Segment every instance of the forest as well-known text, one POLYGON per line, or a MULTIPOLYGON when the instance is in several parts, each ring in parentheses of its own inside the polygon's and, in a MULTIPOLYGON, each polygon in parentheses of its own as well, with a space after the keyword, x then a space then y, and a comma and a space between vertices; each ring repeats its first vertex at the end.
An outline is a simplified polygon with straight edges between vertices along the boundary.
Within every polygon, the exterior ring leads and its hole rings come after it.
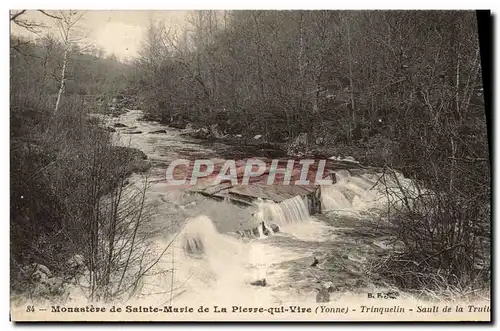
MULTIPOLYGON (((424 214, 410 203, 406 203, 406 210, 392 220, 407 248, 405 252, 379 265, 378 272, 405 289, 453 287, 468 292, 489 283, 491 173, 482 68, 484 62, 479 45, 477 15, 472 11, 280 11, 207 10, 189 12, 184 27, 174 29, 165 21, 151 20, 144 35, 140 52, 133 60, 125 62, 90 45, 86 45, 72 33, 78 24, 79 12, 47 13, 59 25, 60 36, 44 32, 44 27, 25 19, 22 11, 11 12, 11 24, 39 32, 33 40, 11 34, 10 55, 10 218, 11 276, 26 263, 43 261, 51 270, 77 252, 93 257, 96 269, 102 269, 94 288, 106 287, 111 271, 111 258, 99 265, 95 246, 100 239, 96 224, 101 222, 102 211, 98 201, 102 195, 116 189, 131 171, 130 162, 135 162, 135 154, 118 152, 113 146, 111 135, 86 116, 90 113, 110 113, 109 104, 116 97, 128 99, 127 109, 142 109, 146 121, 155 121, 177 128, 208 128, 205 139, 231 139, 237 136, 250 143, 255 135, 262 135, 262 143, 289 151, 297 137, 306 134, 308 151, 316 155, 350 155, 364 163, 400 170, 409 178, 438 194, 431 198, 403 196, 403 200, 425 201, 431 213, 424 214), (479 266, 477 260, 488 262, 479 266)), ((24 285, 16 280, 13 286, 22 289, 24 285)))
POLYGON ((174 32, 163 22, 150 22, 139 58, 136 62, 132 81, 148 118, 183 128, 189 123, 196 127, 211 127, 215 133, 252 137, 256 134, 262 135, 266 143, 292 145, 297 136, 306 133, 310 150, 320 155, 350 155, 363 162, 399 169, 425 187, 441 194, 430 202, 424 197, 403 196, 407 209, 395 220, 409 250, 405 254, 382 266, 383 272, 404 288, 439 287, 441 283, 464 289, 490 277, 486 266, 478 266, 476 257, 489 253, 491 177, 487 127, 481 67, 477 17, 474 11, 319 11, 197 11, 188 16, 186 29, 174 32), (424 215, 411 205, 410 200, 420 201, 440 212, 424 215), (410 265, 420 257, 428 257, 423 262, 410 265), (445 269, 444 276, 436 274, 445 269))

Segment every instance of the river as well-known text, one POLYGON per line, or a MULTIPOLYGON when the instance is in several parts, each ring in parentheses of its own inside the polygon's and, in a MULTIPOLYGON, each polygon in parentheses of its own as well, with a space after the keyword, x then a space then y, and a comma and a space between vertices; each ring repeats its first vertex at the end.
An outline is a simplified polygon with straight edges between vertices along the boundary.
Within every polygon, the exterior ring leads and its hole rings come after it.
MULTIPOLYGON (((345 227, 346 220, 356 222, 367 217, 374 208, 384 209, 384 194, 379 190, 371 190, 377 183, 377 174, 367 174, 352 176, 346 171, 339 171, 336 185, 323 188, 323 209, 337 212, 326 215, 310 216, 304 202, 300 199, 291 199, 280 204, 262 203, 255 207, 257 211, 267 211, 281 230, 273 235, 242 239, 232 234, 239 228, 247 228, 258 224, 252 214, 255 210, 203 197, 186 195, 183 189, 173 189, 164 182, 166 167, 173 160, 179 158, 225 159, 233 156, 244 157, 242 150, 221 144, 209 144, 183 135, 183 131, 152 122, 140 121, 141 111, 131 110, 117 118, 107 118, 108 125, 118 122, 124 124, 129 128, 118 129, 114 136, 116 144, 141 149, 153 164, 149 173, 147 199, 152 203, 153 209, 150 227, 155 234, 153 239, 159 253, 173 240, 173 234, 179 231, 172 245, 173 249, 168 249, 155 267, 155 274, 145 278, 139 302, 148 303, 182 305, 186 304, 230 306, 234 305, 269 306, 302 303, 316 303, 318 287, 332 286, 337 289, 336 296, 349 295, 360 295, 357 290, 370 285, 363 278, 363 246, 371 251, 388 248, 383 243, 387 236, 368 242, 345 233, 340 239, 339 235, 345 227), (202 245, 201 254, 197 256, 186 253, 186 243, 195 239, 202 245), (342 266, 327 265, 326 260, 332 261, 333 252, 343 258, 342 266), (250 283, 265 278, 267 286, 255 286, 250 283), (142 133, 134 134, 122 134, 131 128, 142 133), (316 256, 320 263, 316 266, 311 266, 316 256), (164 129, 166 133, 155 134, 150 132, 164 129)), ((130 184, 140 188, 144 183, 144 174, 133 174, 129 179, 130 184)), ((253 157, 257 151, 252 149, 246 157, 253 157)))

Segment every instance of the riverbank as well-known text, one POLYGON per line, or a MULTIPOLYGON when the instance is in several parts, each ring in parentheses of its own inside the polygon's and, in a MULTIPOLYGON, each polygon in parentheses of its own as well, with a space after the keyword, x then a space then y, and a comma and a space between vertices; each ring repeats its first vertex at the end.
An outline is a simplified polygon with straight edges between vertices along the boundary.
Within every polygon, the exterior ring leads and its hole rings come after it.
POLYGON ((127 185, 127 178, 134 174, 141 174, 147 172, 151 166, 146 154, 139 150, 125 146, 113 146, 109 131, 93 118, 81 117, 80 112, 65 114, 66 122, 58 123, 46 131, 37 127, 21 135, 15 136, 11 142, 11 162, 16 165, 12 170, 11 177, 12 181, 11 202, 15 208, 11 208, 11 228, 16 230, 12 233, 11 260, 11 287, 12 295, 36 299, 58 297, 66 295, 66 287, 71 283, 75 270, 83 265, 88 252, 93 222, 99 222, 104 229, 109 214, 105 211, 101 202, 103 197, 127 185))
MULTIPOLYGON (((385 140, 380 136, 373 137, 369 140, 361 140, 348 144, 332 141, 326 141, 322 138, 314 141, 300 141, 303 135, 295 141, 283 142, 270 142, 260 135, 222 134, 213 128, 203 128, 193 129, 189 124, 183 128, 175 128, 181 130, 183 136, 195 139, 201 144, 208 146, 223 147, 220 145, 231 146, 233 150, 233 155, 238 156, 251 152, 258 157, 279 157, 302 158, 325 159, 334 156, 341 159, 346 158, 352 158, 362 163, 380 167, 384 166, 387 158, 394 148, 389 141, 385 140)), ((218 152, 227 154, 223 148, 217 148, 218 152)))

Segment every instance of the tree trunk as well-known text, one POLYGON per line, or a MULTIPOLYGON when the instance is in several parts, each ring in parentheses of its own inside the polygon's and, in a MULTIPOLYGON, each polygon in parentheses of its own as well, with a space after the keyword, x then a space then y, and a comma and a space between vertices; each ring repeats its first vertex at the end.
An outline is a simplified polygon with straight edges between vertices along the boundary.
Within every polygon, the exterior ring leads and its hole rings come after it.
POLYGON ((66 42, 64 54, 63 65, 61 75, 61 79, 60 86, 57 97, 54 113, 55 114, 57 113, 60 105, 61 99, 65 89, 66 77, 67 64, 68 60, 69 46, 67 42, 66 42))

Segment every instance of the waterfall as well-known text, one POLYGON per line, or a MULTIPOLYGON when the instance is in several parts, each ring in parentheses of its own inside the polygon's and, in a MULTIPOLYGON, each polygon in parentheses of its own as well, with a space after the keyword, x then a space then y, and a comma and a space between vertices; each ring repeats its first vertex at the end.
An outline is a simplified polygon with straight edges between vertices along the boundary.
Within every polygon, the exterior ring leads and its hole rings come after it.
POLYGON ((278 203, 271 201, 260 201, 257 203, 258 207, 258 211, 253 215, 260 225, 263 221, 265 227, 269 230, 268 224, 274 223, 280 225, 285 225, 287 224, 304 222, 310 218, 307 203, 302 197, 297 196, 278 203))
POLYGON ((323 212, 329 212, 333 211, 342 213, 346 212, 354 216, 358 216, 369 213, 374 213, 378 214, 382 211, 386 212, 389 205, 391 209, 402 208, 402 196, 412 197, 424 192, 418 189, 412 181, 399 173, 393 175, 378 173, 367 173, 353 176, 347 170, 341 170, 336 172, 336 184, 321 187, 321 196, 323 212))

